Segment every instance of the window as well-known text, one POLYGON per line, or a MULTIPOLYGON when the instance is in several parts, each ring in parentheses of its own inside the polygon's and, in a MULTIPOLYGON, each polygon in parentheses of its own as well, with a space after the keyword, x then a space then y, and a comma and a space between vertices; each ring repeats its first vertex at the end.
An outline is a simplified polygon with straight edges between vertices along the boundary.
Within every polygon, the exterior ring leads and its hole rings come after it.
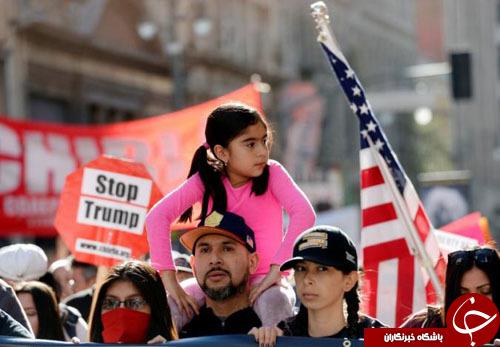
POLYGON ((5 65, 4 61, 0 55, 0 114, 6 114, 7 110, 6 99, 6 93, 5 75, 4 68, 5 70, 5 65))
POLYGON ((87 115, 88 123, 93 124, 107 124, 132 120, 137 118, 137 115, 133 111, 111 107, 94 103, 90 103, 87 107, 87 115))
POLYGON ((497 58, 496 56, 497 62, 497 79, 500 80, 500 46, 497 46, 497 58))
POLYGON ((29 112, 31 119, 43 121, 54 122, 71 122, 70 110, 69 109, 69 104, 66 100, 59 98, 45 96, 37 94, 31 94, 29 97, 29 112))
POLYGON ((496 15, 497 23, 500 24, 500 0, 497 0, 496 5, 496 15))

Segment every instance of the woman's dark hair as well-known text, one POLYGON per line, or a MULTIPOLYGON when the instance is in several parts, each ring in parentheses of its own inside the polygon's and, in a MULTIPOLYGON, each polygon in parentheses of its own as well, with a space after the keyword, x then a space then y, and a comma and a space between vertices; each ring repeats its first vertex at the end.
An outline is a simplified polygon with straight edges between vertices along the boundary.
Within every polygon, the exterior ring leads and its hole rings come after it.
MULTIPOLYGON (((220 106, 213 110, 208 117, 205 130, 206 145, 200 146, 196 151, 193 157, 189 173, 188 178, 198 172, 205 188, 202 204, 202 208, 200 219, 204 219, 207 214, 209 198, 212 198, 214 210, 225 212, 227 209, 227 198, 225 189, 222 180, 225 169, 221 162, 214 154, 214 147, 217 145, 227 148, 230 142, 244 131, 247 127, 260 123, 264 125, 268 131, 268 140, 271 144, 271 132, 270 127, 264 118, 254 109, 246 105, 233 103, 220 106)), ((266 192, 268 186, 269 172, 269 168, 267 165, 262 175, 253 179, 252 192, 257 195, 261 195, 266 192)), ((184 222, 192 219, 192 206, 181 215, 179 221, 184 222)))
MULTIPOLYGON (((349 291, 343 295, 347 305, 347 325, 348 337, 352 339, 357 339, 360 337, 361 329, 361 325, 359 322, 359 305, 360 301, 358 293, 358 283, 349 291)), ((301 304, 297 315, 291 318, 286 321, 285 329, 289 329, 294 332, 296 336, 308 336, 308 312, 306 307, 302 304, 301 304)), ((342 272, 346 275, 350 272, 342 272)))
POLYGON ((38 279, 38 281, 43 283, 49 286, 53 290, 56 297, 56 300, 59 304, 60 301, 60 297, 62 290, 61 286, 57 280, 56 280, 51 272, 46 272, 43 276, 38 279))
POLYGON ((290 335, 291 336, 308 336, 308 311, 306 307, 301 303, 297 315, 296 315, 285 320, 286 323, 282 326, 280 322, 279 327, 283 329, 286 336, 290 335))
POLYGON ((498 253, 495 249, 484 247, 469 250, 465 250, 454 252, 449 254, 448 262, 446 271, 445 294, 445 303, 443 319, 446 317, 446 313, 454 300, 461 296, 461 284, 464 274, 475 266, 484 272, 490 282, 492 293, 492 300, 500 311, 500 290, 499 275, 500 263, 498 253))
POLYGON ((36 336, 37 339, 45 339, 65 341, 59 309, 54 290, 44 283, 37 281, 31 281, 20 284, 16 289, 16 294, 25 293, 31 294, 37 311, 39 326, 38 333, 36 336))
POLYGON ((91 317, 89 332, 90 342, 104 342, 102 335, 103 327, 101 318, 102 310, 102 304, 108 290, 113 283, 120 281, 129 281, 138 289, 144 299, 151 308, 151 314, 150 325, 147 334, 147 341, 159 335, 163 336, 167 341, 177 339, 177 333, 173 323, 166 297, 166 293, 162 282, 158 272, 147 263, 139 261, 128 261, 112 268, 96 293, 97 298, 91 312, 91 317))
POLYGON ((346 302, 347 306, 347 325, 348 333, 350 338, 359 338, 360 334, 360 329, 361 327, 359 321, 359 306, 360 302, 358 290, 358 283, 357 281, 352 289, 344 294, 344 298, 346 302))

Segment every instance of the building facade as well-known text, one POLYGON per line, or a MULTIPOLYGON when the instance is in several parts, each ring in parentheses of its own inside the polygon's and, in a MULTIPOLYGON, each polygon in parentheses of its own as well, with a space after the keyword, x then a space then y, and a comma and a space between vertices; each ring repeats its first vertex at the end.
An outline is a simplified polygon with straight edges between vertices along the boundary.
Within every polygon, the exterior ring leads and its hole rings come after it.
POLYGON ((444 20, 445 36, 445 46, 448 53, 470 53, 470 63, 472 93, 470 97, 455 100, 453 105, 454 135, 455 142, 454 153, 458 168, 471 171, 472 209, 480 211, 489 218, 492 233, 499 239, 500 235, 500 160, 500 117, 499 113, 500 87, 500 1, 482 1, 472 2, 464 0, 444 0, 445 14, 444 20))
MULTIPOLYGON (((258 0, 77 0, 4 0, 0 4, 0 112, 10 117, 73 123, 98 124, 123 121, 162 114, 215 97, 247 84, 255 73, 272 88, 263 95, 264 107, 277 132, 273 156, 287 164, 288 158, 301 158, 290 165, 291 174, 298 179, 316 206, 335 207, 359 201, 358 126, 316 41, 316 35, 308 4, 301 0, 274 1, 258 0), (302 131, 311 131, 307 144, 300 142, 302 131), (299 145, 292 143, 293 135, 299 138, 299 145), (302 92, 288 94, 296 86, 302 92)), ((376 113, 386 120, 387 132, 395 137, 408 122, 400 115, 411 114, 419 104, 415 102, 415 81, 405 76, 405 68, 421 62, 417 40, 417 2, 393 0, 359 1, 331 0, 326 2, 332 15, 332 26, 343 51, 366 88, 376 113)), ((413 150, 411 142, 394 139, 393 144, 401 154, 403 165, 413 150)), ((422 103, 434 103, 426 98, 422 103)))
POLYGON ((0 111, 12 117, 76 123, 105 123, 128 120, 160 114, 223 94, 249 83, 252 73, 259 73, 268 81, 276 82, 293 76, 295 66, 284 60, 285 41, 280 32, 281 22, 277 13, 285 6, 261 1, 235 1, 230 3, 222 1, 139 1, 135 0, 29 1, 3 1, 0 5, 0 61, 2 65, 0 111))

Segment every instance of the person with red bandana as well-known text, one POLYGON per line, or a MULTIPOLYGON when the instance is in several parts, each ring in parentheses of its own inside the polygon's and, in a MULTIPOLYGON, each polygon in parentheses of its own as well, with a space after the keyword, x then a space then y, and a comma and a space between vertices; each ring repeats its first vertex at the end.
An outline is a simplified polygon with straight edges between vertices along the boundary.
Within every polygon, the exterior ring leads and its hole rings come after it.
POLYGON ((97 297, 90 322, 90 341, 102 343, 163 343, 177 338, 177 333, 173 324, 166 298, 166 293, 158 272, 145 262, 135 261, 128 261, 112 268, 96 293, 97 297))

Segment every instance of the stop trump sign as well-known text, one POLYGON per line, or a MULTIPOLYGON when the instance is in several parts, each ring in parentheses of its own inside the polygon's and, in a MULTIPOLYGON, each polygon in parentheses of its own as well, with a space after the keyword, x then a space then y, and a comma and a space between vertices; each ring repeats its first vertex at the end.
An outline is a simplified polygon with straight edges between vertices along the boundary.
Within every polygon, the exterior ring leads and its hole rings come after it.
POLYGON ((86 164, 67 176, 60 200, 55 222, 55 227, 65 243, 77 260, 100 266, 111 266, 126 260, 140 258, 148 252, 148 245, 145 230, 145 218, 149 209, 161 198, 162 194, 143 164, 138 163, 107 156, 102 156, 97 159, 86 164))

